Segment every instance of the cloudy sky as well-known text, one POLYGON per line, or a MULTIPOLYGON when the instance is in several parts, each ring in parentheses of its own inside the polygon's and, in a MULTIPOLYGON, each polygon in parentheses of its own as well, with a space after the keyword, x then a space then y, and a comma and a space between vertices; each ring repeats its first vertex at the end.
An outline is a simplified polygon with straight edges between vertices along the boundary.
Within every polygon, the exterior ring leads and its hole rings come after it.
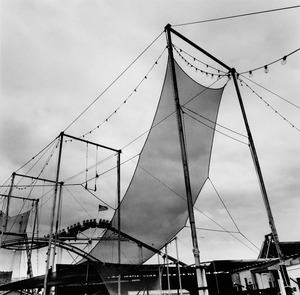
MULTIPOLYGON (((149 128, 154 114, 163 80, 166 63, 166 39, 163 28, 169 23, 178 31, 240 73, 243 81, 240 86, 279 235, 281 241, 300 240, 299 193, 300 160, 299 156, 300 142, 299 97, 300 51, 290 54, 299 48, 300 9, 294 8, 235 18, 207 21, 224 17, 276 9, 298 5, 298 1, 172 1, 143 1, 131 0, 121 1, 67 0, 63 1, 1 0, 1 43, 0 178, 1 184, 6 184, 12 172, 16 171, 52 141, 62 131, 75 136, 87 134, 86 139, 119 149, 125 147, 149 128), (117 77, 147 48, 146 52, 118 80, 117 77), (287 64, 282 65, 279 59, 288 54, 287 64), (268 65, 269 72, 265 73, 261 66, 268 65), (253 77, 249 77, 249 70, 253 70, 253 77)), ((265 235, 270 232, 267 217, 248 146, 217 132, 215 139, 210 172, 210 178, 196 204, 196 217, 201 254, 201 260, 251 258, 257 257, 257 249, 253 244, 259 248, 265 235), (242 232, 231 235, 220 231, 225 230, 242 232), (237 226, 232 221, 227 211, 229 211, 237 226)), ((232 81, 229 81, 224 91, 218 123, 244 135, 245 131, 232 81)), ((184 260, 193 264, 188 227, 179 236, 178 242, 184 260)), ((123 149, 124 160, 138 154, 145 138, 123 149)), ((196 76, 194 68, 192 76, 205 86, 212 84, 214 80, 204 74, 196 76)), ((123 174, 123 192, 134 168, 128 168, 128 174, 123 174)), ((178 46, 192 55, 197 53, 179 41, 178 46)), ((218 127, 222 131, 245 142, 244 138, 218 127)), ((209 64, 207 58, 200 55, 200 59, 209 64)), ((74 161, 68 169, 70 174, 74 166, 74 161)))

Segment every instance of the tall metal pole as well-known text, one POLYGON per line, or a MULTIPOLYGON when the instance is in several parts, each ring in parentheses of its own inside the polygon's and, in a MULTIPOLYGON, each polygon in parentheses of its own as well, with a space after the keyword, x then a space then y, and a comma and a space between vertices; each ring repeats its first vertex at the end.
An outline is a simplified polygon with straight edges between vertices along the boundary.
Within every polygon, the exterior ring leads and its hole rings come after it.
POLYGON ((280 269, 283 279, 285 290, 287 295, 291 295, 292 293, 290 285, 290 280, 286 269, 284 256, 282 252, 279 244, 279 240, 272 212, 267 193, 262 174, 255 147, 250 128, 248 122, 242 99, 238 85, 236 75, 237 75, 235 69, 231 69, 231 73, 234 83, 238 98, 243 117, 245 125, 249 140, 250 148, 252 154, 255 167, 259 180, 259 182, 263 198, 269 221, 269 223, 272 233, 275 245, 278 255, 280 262, 280 269))
MULTIPOLYGON (((47 289, 48 278, 50 261, 51 257, 51 246, 53 238, 53 231, 56 207, 59 182, 60 167, 61 161, 62 150, 63 140, 64 133, 62 131, 58 139, 60 140, 59 151, 57 169, 56 176, 55 189, 53 203, 51 221, 49 237, 47 253, 46 268, 44 282, 44 294, 48 295, 50 293, 50 289, 47 289)), ((52 254, 55 255, 55 253, 52 254)))
POLYGON ((199 295, 203 295, 208 294, 207 286, 205 284, 204 286, 202 270, 200 264, 200 253, 198 245, 197 235, 193 208, 193 204, 191 187, 189 171, 187 155, 186 148, 186 144, 183 127, 183 123, 181 110, 179 98, 178 88, 176 76, 174 59, 173 55, 172 44, 170 29, 170 25, 167 25, 165 29, 167 34, 168 47, 169 55, 169 61, 171 68, 172 77, 173 85, 177 119, 182 160, 186 191, 188 212, 191 230, 192 241, 193 247, 193 252, 195 261, 197 281, 198 285, 199 295))
POLYGON ((183 295, 182 286, 181 276, 180 267, 178 261, 179 263, 179 255, 178 250, 177 235, 175 238, 176 254, 178 263, 177 261, 177 267, 178 273, 179 283, 180 295, 183 295))
MULTIPOLYGON (((268 198, 262 175, 256 151, 254 143, 248 122, 245 110, 243 104, 237 81, 236 76, 236 72, 234 68, 231 68, 207 52, 173 29, 172 29, 170 25, 166 25, 166 31, 168 32, 168 36, 170 36, 170 32, 174 33, 177 36, 219 64, 228 70, 232 75, 237 94, 241 109, 249 139, 250 147, 254 163, 258 176, 263 198, 265 205, 268 217, 271 230, 280 261, 280 270, 284 281, 285 291, 287 295, 291 295, 292 293, 290 285, 290 280, 287 273, 284 256, 281 251, 279 243, 279 240, 274 220, 268 198)), ((171 42, 169 39, 169 53, 172 54, 171 46, 171 42)))
MULTIPOLYGON (((117 166, 117 189, 118 207, 118 249, 118 260, 119 266, 121 263, 121 237, 120 233, 121 229, 121 207, 120 209, 121 201, 121 188, 120 169, 120 161, 121 161, 120 157, 121 151, 118 151, 117 166)), ((119 275, 118 278, 118 295, 121 295, 121 275, 119 275)))
POLYGON ((54 236, 53 250, 52 263, 52 270, 54 270, 55 261, 56 249, 56 243, 58 236, 58 230, 60 226, 61 209, 62 201, 62 194, 63 182, 60 182, 59 191, 59 195, 57 208, 57 212, 54 236))
POLYGON ((4 232, 8 231, 7 230, 7 226, 9 217, 9 213, 10 201, 14 184, 15 174, 14 172, 12 175, 11 184, 7 197, 6 215, 2 225, 0 240, 0 248, 1 248, 4 232))

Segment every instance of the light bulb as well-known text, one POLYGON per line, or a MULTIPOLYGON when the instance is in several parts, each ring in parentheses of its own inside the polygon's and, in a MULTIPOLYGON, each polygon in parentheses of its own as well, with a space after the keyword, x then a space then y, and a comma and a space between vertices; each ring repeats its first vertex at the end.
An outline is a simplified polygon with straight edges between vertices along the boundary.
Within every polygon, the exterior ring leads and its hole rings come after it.
POLYGON ((253 72, 251 71, 249 71, 249 77, 252 78, 253 76, 253 72))
POLYGON ((265 73, 268 73, 269 71, 267 64, 265 67, 264 65, 264 69, 265 73))
POLYGON ((281 62, 282 65, 285 65, 287 62, 287 56, 284 56, 281 62))

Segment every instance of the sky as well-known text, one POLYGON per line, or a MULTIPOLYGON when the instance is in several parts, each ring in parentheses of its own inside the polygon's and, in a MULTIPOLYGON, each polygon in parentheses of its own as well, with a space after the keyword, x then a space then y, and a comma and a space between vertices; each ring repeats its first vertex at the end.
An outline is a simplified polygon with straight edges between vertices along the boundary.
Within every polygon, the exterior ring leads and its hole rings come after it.
MULTIPOLYGON (((143 1, 131 0, 123 1, 67 0, 63 1, 3 0, 1 4, 1 96, 0 119, 0 182, 5 185, 1 193, 6 190, 11 175, 15 170, 24 173, 30 168, 19 169, 55 139, 62 131, 77 137, 84 135, 87 140, 122 150, 123 160, 130 159, 140 153, 145 137, 138 137, 149 129, 155 112, 164 77, 166 62, 166 38, 163 32, 166 25, 171 24, 173 28, 241 74, 240 87, 266 186, 280 241, 299 241, 300 176, 299 153, 300 143, 299 96, 300 52, 291 53, 299 48, 300 9, 296 8, 235 18, 202 22, 208 20, 299 5, 297 1, 173 1, 143 1), (286 65, 282 65, 279 60, 288 54, 286 65), (262 69, 268 64, 268 74, 262 69), (253 70, 253 78, 247 73, 253 70)), ((248 146, 219 132, 215 135, 210 172, 210 177, 198 199, 195 208, 196 223, 202 262, 217 259, 255 259, 265 235, 270 232, 267 216, 248 146), (224 233, 224 229, 241 233, 237 234, 224 233)), ((233 83, 229 80, 224 91, 217 123, 239 133, 246 134, 233 83)), ((70 177, 95 160, 95 150, 89 150, 79 144, 67 154, 64 164, 63 177, 70 177), (71 156, 77 151, 80 155, 80 160, 76 161, 71 156)), ((67 202, 62 223, 66 226, 86 218, 76 213, 78 203, 89 217, 111 218, 112 210, 99 214, 95 208, 98 201, 86 202, 83 197, 77 202, 67 202)), ((178 245, 182 261, 193 264, 189 228, 185 228, 178 236, 178 245)), ((197 73, 183 62, 180 56, 175 54, 178 61, 190 71, 193 78, 209 87, 216 79, 197 73)), ((115 204, 115 192, 108 192, 116 180, 109 179, 98 184, 106 192, 105 200, 112 208, 115 204)), ((134 161, 122 174, 122 194, 126 190, 135 166, 134 161)), ((196 51, 174 38, 174 43, 192 56, 196 51)), ((220 125, 219 130, 246 143, 244 137, 225 130, 220 125)), ((199 59, 210 65, 220 68, 204 56, 199 54, 199 59)), ((2 267, 6 271, 11 264, 8 260, 2 267)), ((213 86, 220 87, 224 85, 224 79, 213 86)), ((174 242, 170 247, 170 252, 175 253, 174 242)), ((75 198, 76 191, 68 194, 75 198)), ((213 69, 204 67, 209 73, 213 69)), ((8 253, 2 249, 2 256, 8 253)))

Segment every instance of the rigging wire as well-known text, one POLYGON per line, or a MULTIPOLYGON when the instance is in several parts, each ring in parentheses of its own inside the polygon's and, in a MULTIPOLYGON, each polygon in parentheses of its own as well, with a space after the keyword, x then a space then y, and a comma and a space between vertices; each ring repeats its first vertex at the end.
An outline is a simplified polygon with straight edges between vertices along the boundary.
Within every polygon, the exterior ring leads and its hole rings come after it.
MULTIPOLYGON (((86 173, 86 169, 92 169, 96 167, 97 165, 102 164, 111 159, 117 155, 117 153, 114 153, 101 160, 96 162, 96 163, 91 166, 90 166, 83 170, 72 176, 71 176, 63 181, 64 183, 69 181, 85 173, 86 173)), ((109 171, 111 171, 111 169, 108 170, 103 173, 99 175, 98 173, 98 177, 104 174, 109 171)), ((89 181, 95 178, 87 179, 86 177, 87 181, 89 181)), ((78 184, 76 185, 82 185, 82 183, 78 184)))
POLYGON ((89 131, 79 137, 79 138, 83 138, 88 135, 90 134, 101 126, 109 120, 111 119, 111 117, 115 115, 124 104, 131 98, 134 93, 136 93, 141 84, 145 81, 150 73, 161 58, 165 51, 166 51, 166 46, 160 55, 150 69, 144 76, 143 78, 129 95, 122 103, 122 104, 117 107, 108 117, 95 127, 89 131))
POLYGON ((292 123, 284 116, 279 112, 272 106, 261 96, 249 86, 249 85, 239 78, 239 80, 243 82, 252 92, 253 93, 259 98, 269 107, 275 112, 275 114, 279 115, 282 119, 288 123, 291 127, 295 129, 299 132, 300 132, 300 129, 298 128, 292 123))
MULTIPOLYGON (((300 109, 300 106, 299 106, 292 102, 279 95, 263 86, 259 84, 251 79, 250 79, 244 75, 241 74, 242 77, 247 80, 258 86, 263 89, 269 92, 275 96, 281 99, 287 103, 293 106, 298 109, 300 109)), ((247 84, 243 81, 246 85, 248 87, 253 91, 247 84)))
POLYGON ((255 15, 268 13, 286 10, 290 9, 299 8, 300 6, 300 5, 297 5, 293 6, 285 7, 273 9, 260 11, 248 13, 241 14, 223 17, 209 19, 191 22, 174 25, 171 26, 175 27, 184 26, 210 22, 225 20, 230 19, 243 17, 255 15))
MULTIPOLYGON (((211 221, 217 225, 219 227, 223 229, 223 230, 234 238, 241 243, 254 252, 257 253, 257 252, 244 242, 237 237, 230 231, 229 231, 224 227, 217 222, 206 214, 200 210, 195 206, 194 205, 194 209, 199 212, 206 217, 211 221)), ((257 248, 256 245, 255 247, 257 248)))
MULTIPOLYGON (((216 128, 209 125, 192 116, 192 115, 186 112, 183 113, 185 114, 191 118, 199 123, 200 123, 205 126, 214 130, 218 133, 219 133, 233 140, 248 146, 249 144, 242 141, 227 134, 216 129, 216 128)), ((230 131, 239 135, 247 138, 247 136, 241 134, 223 126, 216 123, 215 122, 216 126, 221 126, 221 127, 226 129, 226 130, 230 131)), ((196 113, 195 114, 203 118, 203 119, 210 120, 196 113)), ((187 110, 191 111, 190 109, 186 108, 187 110)))
POLYGON ((215 186, 212 181, 210 177, 208 179, 210 182, 212 186, 223 205, 225 209, 230 217, 230 218, 238 231, 238 233, 242 235, 245 239, 257 249, 260 250, 257 246, 246 237, 240 230, 232 216, 224 202, 221 197, 215 186))
POLYGON ((127 71, 152 45, 159 39, 164 32, 161 32, 143 51, 126 67, 116 79, 111 82, 107 88, 105 88, 103 92, 99 95, 76 117, 64 130, 65 131, 69 129, 92 105, 94 105, 98 99, 100 99, 104 93, 114 85, 127 71))
POLYGON ((240 233, 240 230, 237 225, 235 221, 229 211, 226 205, 222 199, 215 186, 212 181, 210 177, 208 179, 214 190, 222 204, 229 216, 239 233, 240 233))
MULTIPOLYGON (((251 248, 245 243, 232 234, 235 232, 233 232, 228 230, 220 224, 206 214, 194 205, 194 209, 196 210, 207 218, 214 223, 224 231, 232 236, 247 247, 256 253, 258 252, 255 251, 251 248)), ((186 201, 184 197, 183 197, 166 184, 162 181, 147 170, 141 166, 138 167, 142 169, 142 170, 153 178, 169 190, 180 198, 185 202, 186 201)), ((247 239, 244 235, 240 233, 240 230, 239 233, 253 245, 257 248, 254 244, 247 239)), ((189 226, 184 226, 187 227, 189 226)), ((207 179, 209 179, 208 177, 207 179)))
MULTIPOLYGON (((52 145, 57 139, 56 137, 55 139, 50 142, 50 143, 34 156, 19 168, 15 171, 17 173, 18 172, 32 161, 38 156, 52 145)), ((4 184, 0 186, 2 187, 10 180, 11 176, 4 182, 4 184)))
POLYGON ((79 205, 87 214, 89 216, 90 216, 91 219, 92 217, 89 213, 81 204, 74 195, 75 194, 71 194, 73 193, 66 187, 65 188, 72 197, 79 205))
MULTIPOLYGON (((240 232, 238 231, 220 230, 207 228, 197 227, 196 228, 196 229, 205 231, 218 232, 225 233, 240 234, 240 232)), ((185 227, 190 227, 188 226, 187 226, 185 227)))
MULTIPOLYGON (((98 200, 105 204, 107 206, 111 209, 115 211, 117 209, 114 208, 104 201, 91 191, 89 190, 85 190, 88 192, 98 200)), ((84 185, 80 185, 84 188, 85 188, 84 185)))

